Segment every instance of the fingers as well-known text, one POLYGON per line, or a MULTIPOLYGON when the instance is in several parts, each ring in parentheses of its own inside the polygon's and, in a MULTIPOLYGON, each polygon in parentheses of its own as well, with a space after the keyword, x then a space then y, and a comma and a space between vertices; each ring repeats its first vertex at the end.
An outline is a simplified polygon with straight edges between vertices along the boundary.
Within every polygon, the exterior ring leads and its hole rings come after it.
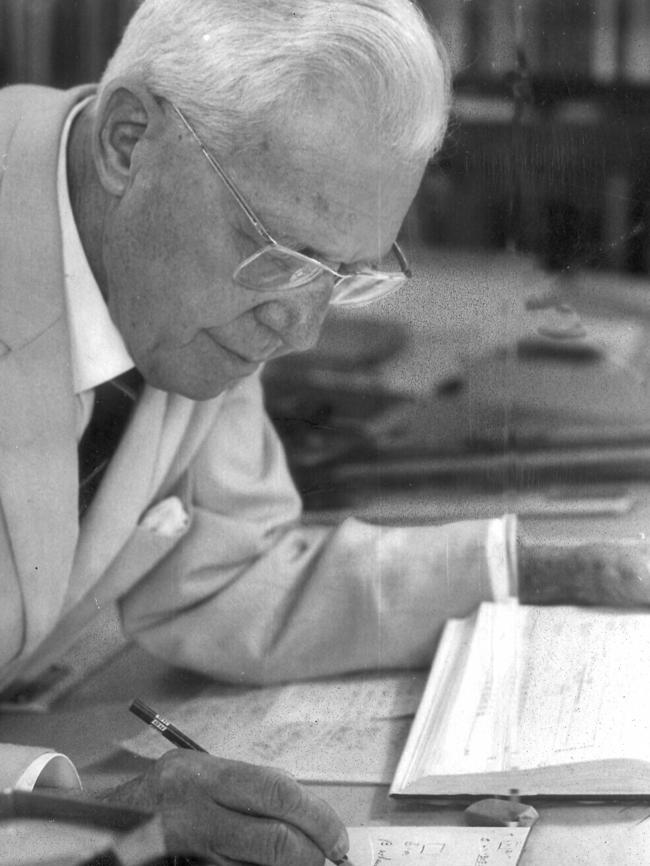
POLYGON ((260 767, 244 763, 214 759, 219 762, 217 789, 214 793, 215 799, 222 805, 241 812, 278 819, 300 830, 311 839, 325 856, 334 861, 341 859, 348 850, 348 839, 344 826, 334 811, 328 804, 282 772, 271 768, 260 767))
POLYGON ((173 750, 158 761, 155 770, 155 787, 159 790, 158 803, 164 805, 168 842, 178 851, 187 850, 188 840, 200 845, 202 855, 218 853, 228 859, 272 866, 318 866, 326 857, 337 862, 348 850, 347 834, 341 821, 328 804, 280 771, 192 752, 173 750))
POLYGON ((310 838, 292 825, 272 819, 251 816, 227 809, 218 804, 204 802, 201 808, 195 808, 196 804, 186 803, 188 807, 168 820, 167 841, 169 851, 180 853, 188 851, 188 840, 191 840, 191 853, 223 865, 248 863, 263 866, 323 866, 324 854, 310 838))

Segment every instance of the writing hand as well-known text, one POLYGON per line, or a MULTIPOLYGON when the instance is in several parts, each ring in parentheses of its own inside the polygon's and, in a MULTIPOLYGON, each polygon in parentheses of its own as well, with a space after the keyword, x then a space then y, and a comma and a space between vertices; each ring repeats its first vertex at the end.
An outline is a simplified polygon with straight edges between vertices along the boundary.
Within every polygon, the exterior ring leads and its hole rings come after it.
POLYGON ((339 861, 347 851, 348 843, 344 826, 329 806, 287 775, 277 770, 184 750, 172 750, 159 759, 147 773, 111 792, 109 800, 159 812, 162 816, 168 853, 197 856, 224 866, 240 863, 259 864, 263 866, 321 866, 325 857, 339 861))

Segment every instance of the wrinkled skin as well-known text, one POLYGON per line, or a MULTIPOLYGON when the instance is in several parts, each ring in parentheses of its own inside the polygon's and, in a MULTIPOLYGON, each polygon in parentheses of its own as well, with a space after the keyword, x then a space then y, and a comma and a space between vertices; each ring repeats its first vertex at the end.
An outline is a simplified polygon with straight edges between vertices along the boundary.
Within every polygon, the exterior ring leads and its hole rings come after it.
POLYGON ((254 863, 263 866, 320 866, 326 858, 337 861, 346 854, 348 843, 344 826, 329 806, 287 775, 277 770, 184 750, 171 750, 153 764, 147 773, 108 793, 105 797, 109 801, 161 813, 168 853, 191 855, 219 864, 254 863))

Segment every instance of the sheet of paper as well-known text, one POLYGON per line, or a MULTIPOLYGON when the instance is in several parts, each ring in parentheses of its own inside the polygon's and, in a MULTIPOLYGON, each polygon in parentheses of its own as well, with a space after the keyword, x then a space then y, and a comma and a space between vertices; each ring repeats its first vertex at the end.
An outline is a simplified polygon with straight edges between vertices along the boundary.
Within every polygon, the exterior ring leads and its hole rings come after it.
MULTIPOLYGON (((339 781, 361 783, 390 783, 424 686, 426 673, 356 676, 307 682, 269 688, 239 689, 210 686, 201 695, 181 707, 156 707, 157 711, 213 754, 284 769, 303 781, 339 781)), ((155 729, 145 728, 140 735, 124 743, 124 747, 142 756, 156 758, 172 747, 155 729)))
POLYGON ((58 866, 65 863, 72 864, 81 862, 111 847, 114 837, 109 831, 92 827, 83 827, 68 822, 63 830, 61 823, 49 820, 14 819, 0 824, 0 866, 47 866, 52 863, 58 866))
POLYGON ((354 866, 436 866, 515 866, 526 841, 530 828, 472 827, 459 826, 445 827, 360 827, 348 828, 350 843, 349 859, 354 866))
POLYGON ((613 758, 650 760, 650 699, 647 682, 647 672, 650 668, 650 619, 647 613, 577 610, 570 608, 531 608, 520 612, 522 644, 529 649, 521 658, 517 736, 511 757, 513 765, 521 767, 613 758))

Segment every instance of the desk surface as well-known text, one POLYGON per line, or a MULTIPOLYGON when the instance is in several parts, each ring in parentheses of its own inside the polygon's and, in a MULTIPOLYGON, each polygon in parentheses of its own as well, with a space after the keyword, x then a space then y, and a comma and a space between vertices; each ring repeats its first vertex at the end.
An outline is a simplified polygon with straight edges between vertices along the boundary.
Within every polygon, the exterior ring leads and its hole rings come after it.
MULTIPOLYGON (((151 657, 138 648, 129 645, 72 691, 48 714, 3 713, 0 717, 0 741, 49 746, 70 756, 80 771, 86 790, 98 793, 145 770, 147 761, 119 748, 119 743, 142 732, 142 723, 127 710, 132 699, 139 696, 173 718, 174 709, 195 696, 206 686, 206 679, 188 672, 176 670, 151 657)), ((650 862, 650 800, 647 804, 573 805, 540 805, 540 820, 534 828, 521 860, 522 866, 549 866, 556 863, 571 866, 624 866, 650 862)), ((389 799, 387 785, 312 785, 325 800, 330 802, 349 826, 369 824, 462 824, 463 811, 389 799)), ((541 540, 560 540, 638 538, 650 527, 650 485, 632 485, 635 506, 625 514, 599 518, 530 519, 522 521, 525 535, 541 540)))
MULTIPOLYGON (((195 696, 206 686, 205 678, 173 668, 147 655, 139 648, 129 645, 72 691, 48 714, 3 713, 0 717, 0 741, 52 747, 68 755, 76 763, 88 792, 105 790, 145 770, 147 761, 119 748, 119 743, 142 732, 142 723, 127 710, 132 699, 139 696, 174 719, 174 709, 195 696)), ((630 866, 650 862, 650 800, 644 804, 575 805, 557 804, 539 806, 541 818, 532 832, 521 859, 522 866, 565 866, 630 866)), ((329 801, 347 825, 382 824, 462 824, 463 811, 389 799, 387 785, 312 785, 325 800, 329 801)), ((530 519, 522 521, 525 535, 541 540, 598 540, 642 537, 650 525, 650 484, 630 485, 635 505, 625 514, 596 518, 530 519)))
MULTIPOLYGON (((132 646, 127 648, 64 699, 48 714, 7 713, 0 716, 0 738, 5 741, 50 746, 68 754, 78 766, 86 789, 91 792, 101 791, 142 771, 148 762, 119 748, 119 742, 140 733, 143 724, 126 709, 134 696, 143 696, 173 716, 173 708, 198 694, 206 682, 203 678, 171 668, 132 646)), ((633 865, 648 862, 650 854, 650 803, 644 804, 576 805, 544 805, 539 808, 541 816, 531 835, 521 860, 522 866, 548 866, 555 863, 570 866, 633 865)), ((322 797, 330 802, 349 826, 369 824, 459 824, 464 821, 461 809, 391 801, 384 785, 312 785, 322 797)))

